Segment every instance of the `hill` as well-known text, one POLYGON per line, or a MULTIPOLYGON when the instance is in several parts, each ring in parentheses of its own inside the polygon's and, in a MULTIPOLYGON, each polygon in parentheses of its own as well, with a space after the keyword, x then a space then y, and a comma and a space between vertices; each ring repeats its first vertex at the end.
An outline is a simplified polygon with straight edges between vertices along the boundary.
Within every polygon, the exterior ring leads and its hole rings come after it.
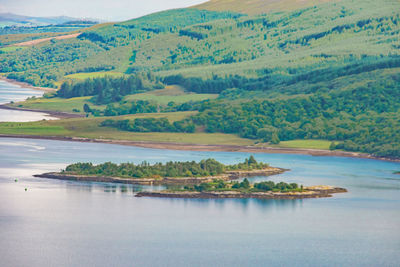
POLYGON ((75 18, 65 16, 51 17, 37 17, 27 16, 10 13, 0 13, 0 26, 34 26, 56 24, 61 24, 69 21, 73 21, 80 20, 75 18))
POLYGON ((96 116, 108 115, 117 117, 126 114, 149 112, 199 111, 173 126, 161 121, 126 121, 122 123, 110 121, 104 126, 123 131, 185 131, 231 133, 259 142, 276 143, 282 141, 320 139, 331 142, 330 148, 367 152, 381 156, 400 157, 400 127, 398 119, 400 97, 398 93, 400 62, 400 2, 396 0, 350 0, 335 2, 329 2, 291 11, 281 11, 258 15, 246 15, 228 11, 223 12, 200 10, 194 8, 170 10, 123 22, 97 25, 83 30, 76 38, 48 41, 21 49, 10 46, 0 51, 0 72, 9 77, 36 85, 53 87, 63 84, 57 96, 62 98, 91 97, 92 106, 84 109, 89 114, 96 116), (148 92, 168 85, 179 85, 188 93, 220 95, 217 99, 189 100, 185 103, 165 102, 152 103, 155 97, 148 92), (84 77, 88 80, 78 80, 73 77, 84 77))
POLYGON ((262 0, 264 1, 256 0, 211 0, 207 2, 193 7, 201 10, 224 11, 228 10, 230 11, 249 14, 253 15, 258 14, 281 11, 290 11, 294 10, 308 7, 336 0, 277 0, 262 0))

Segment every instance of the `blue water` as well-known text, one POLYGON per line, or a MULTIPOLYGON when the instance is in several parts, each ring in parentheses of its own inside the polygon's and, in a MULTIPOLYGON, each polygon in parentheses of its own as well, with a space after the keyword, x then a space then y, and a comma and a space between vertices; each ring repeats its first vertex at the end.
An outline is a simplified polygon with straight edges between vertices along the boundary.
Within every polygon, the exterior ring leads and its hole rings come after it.
MULTIPOLYGON (((257 160, 268 162, 272 165, 291 169, 291 171, 269 178, 278 181, 295 182, 307 185, 324 184, 345 187, 350 193, 336 195, 332 198, 297 200, 198 200, 135 198, 134 193, 149 187, 72 182, 33 178, 33 174, 58 170, 73 162, 81 161, 98 163, 107 161, 118 162, 163 162, 171 160, 198 160, 211 157, 225 163, 241 162, 249 153, 223 152, 200 152, 161 150, 104 144, 1 138, 0 145, 0 266, 400 266, 400 176, 392 173, 400 168, 399 163, 362 159, 274 154, 254 154, 257 160)), ((264 177, 255 177, 252 181, 268 179, 264 177)))
MULTIPOLYGON (((24 100, 29 97, 39 97, 43 95, 43 92, 22 87, 0 80, 0 104, 4 104, 9 103, 12 101, 16 102, 24 100)), ((19 122, 36 121, 44 119, 56 119, 47 115, 49 114, 35 112, 28 112, 24 111, 8 110, 0 109, 0 122, 19 122)))

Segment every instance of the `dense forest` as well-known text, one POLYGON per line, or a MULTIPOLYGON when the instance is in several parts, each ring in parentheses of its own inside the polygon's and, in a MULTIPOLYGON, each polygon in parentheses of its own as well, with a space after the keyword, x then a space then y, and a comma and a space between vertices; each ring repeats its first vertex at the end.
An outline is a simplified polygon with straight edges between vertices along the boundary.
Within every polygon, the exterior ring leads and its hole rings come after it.
MULTIPOLYGON (((392 74, 383 81, 372 81, 364 86, 339 91, 335 90, 286 99, 241 101, 233 103, 224 99, 210 100, 194 104, 191 107, 200 111, 200 113, 184 120, 170 124, 166 119, 138 119, 133 122, 108 120, 104 122, 101 126, 109 126, 124 130, 138 132, 146 131, 169 132, 193 132, 196 126, 205 127, 205 131, 210 132, 234 133, 246 138, 257 139, 274 144, 287 140, 304 139, 319 139, 332 140, 331 149, 341 149, 366 152, 379 156, 400 157, 400 119, 398 115, 400 111, 400 74, 392 74), (343 141, 336 144, 335 141, 343 141), (177 125, 187 125, 182 127, 177 125)), ((240 90, 230 91, 228 96, 232 98, 235 93, 240 94, 240 90)))
POLYGON ((91 163, 77 163, 67 166, 63 172, 66 173, 82 175, 90 175, 119 177, 130 178, 142 178, 181 177, 201 177, 219 175, 228 170, 243 170, 262 169, 268 167, 269 165, 265 163, 257 162, 252 155, 251 157, 242 163, 230 165, 225 165, 213 159, 206 159, 199 162, 192 161, 190 162, 168 162, 164 164, 158 163, 152 165, 147 162, 143 162, 139 164, 128 163, 116 164, 109 162, 103 164, 95 165, 91 163))
POLYGON ((130 76, 116 78, 109 76, 99 78, 87 79, 83 81, 67 81, 62 84, 60 90, 58 90, 56 96, 63 98, 68 98, 84 96, 94 96, 93 102, 97 104, 106 104, 122 100, 123 96, 142 92, 157 88, 164 88, 160 83, 156 85, 150 75, 145 75, 141 76, 137 75, 128 75, 130 76))

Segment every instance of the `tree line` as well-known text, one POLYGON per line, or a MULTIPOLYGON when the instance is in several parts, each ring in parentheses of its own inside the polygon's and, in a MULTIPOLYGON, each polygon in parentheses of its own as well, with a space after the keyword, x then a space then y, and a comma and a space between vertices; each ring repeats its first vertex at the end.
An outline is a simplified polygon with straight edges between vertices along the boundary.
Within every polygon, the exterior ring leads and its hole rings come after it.
MULTIPOLYGON (((109 162, 101 164, 95 165, 91 163, 75 163, 67 166, 63 173, 67 173, 81 175, 98 175, 128 178, 150 178, 173 177, 202 177, 219 175, 230 169, 238 169, 238 165, 225 165, 213 159, 209 158, 210 159, 204 159, 199 162, 192 161, 182 162, 171 162, 151 164, 145 161, 140 164, 128 163, 116 164, 109 162)), ((246 164, 239 165, 248 169, 253 164, 258 164, 254 159, 246 159, 246 164)), ((269 166, 267 164, 263 163, 263 165, 269 166)))

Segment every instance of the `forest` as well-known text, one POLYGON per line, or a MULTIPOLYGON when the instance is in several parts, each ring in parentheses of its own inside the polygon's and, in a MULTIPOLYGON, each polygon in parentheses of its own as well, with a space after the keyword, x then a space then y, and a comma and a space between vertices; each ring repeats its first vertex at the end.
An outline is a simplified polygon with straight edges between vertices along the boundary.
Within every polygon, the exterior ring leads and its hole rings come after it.
POLYGON ((267 181, 251 184, 246 177, 242 182, 226 182, 222 180, 218 179, 213 180, 212 182, 202 183, 198 185, 189 186, 185 186, 184 189, 186 191, 195 191, 199 192, 216 191, 237 191, 245 193, 256 192, 271 192, 269 191, 278 192, 298 192, 303 190, 303 186, 301 184, 300 188, 297 183, 290 183, 290 184, 283 182, 276 183, 272 181, 267 181))
POLYGON ((242 163, 230 165, 225 165, 213 159, 205 159, 198 162, 193 161, 183 162, 171 162, 151 164, 147 162, 143 162, 140 164, 128 163, 116 164, 109 162, 97 165, 93 165, 92 163, 77 163, 67 166, 63 173, 85 175, 107 176, 129 178, 150 178, 173 177, 202 177, 219 175, 228 170, 243 170, 262 169, 268 167, 269 165, 265 163, 257 162, 252 155, 247 159, 242 163))

